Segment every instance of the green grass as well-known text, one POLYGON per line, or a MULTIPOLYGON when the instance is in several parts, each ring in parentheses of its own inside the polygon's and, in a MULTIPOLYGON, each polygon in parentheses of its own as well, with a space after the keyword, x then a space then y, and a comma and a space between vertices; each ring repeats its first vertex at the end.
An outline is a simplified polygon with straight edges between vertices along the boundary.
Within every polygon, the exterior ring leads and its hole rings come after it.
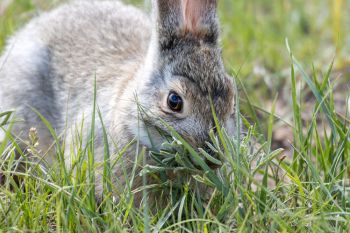
MULTIPOLYGON (((6 140, 0 144, 0 168, 5 183, 0 188, 0 232, 45 232, 49 231, 68 232, 215 232, 350 232, 350 157, 350 130, 347 100, 349 95, 348 88, 342 89, 349 81, 349 75, 346 71, 349 61, 349 38, 348 17, 349 4, 345 1, 310 0, 306 2, 299 0, 273 2, 266 0, 221 0, 220 5, 220 15, 223 25, 223 52, 228 70, 236 76, 242 112, 240 116, 247 132, 237 140, 227 136, 224 129, 219 128, 217 136, 213 135, 210 145, 220 161, 203 152, 194 150, 174 131, 170 129, 173 137, 160 152, 151 152, 155 160, 155 166, 143 165, 145 150, 136 152, 135 163, 143 167, 141 173, 135 172, 129 175, 128 185, 119 188, 110 183, 116 160, 112 162, 104 130, 105 158, 103 165, 104 198, 101 204, 95 201, 94 184, 94 172, 97 165, 93 163, 94 146, 90 143, 83 145, 79 128, 76 140, 76 164, 71 168, 66 167, 62 158, 64 147, 56 136, 57 155, 60 159, 55 170, 44 170, 33 157, 38 154, 36 133, 32 130, 29 151, 24 153, 9 133, 6 140), (152 197, 155 192, 162 197, 163 203, 144 202, 141 208, 134 207, 135 196, 152 197), (291 133, 284 149, 280 150, 276 134, 282 128, 291 133), (203 162, 202 157, 223 165, 219 171, 213 171, 203 162), (135 190, 130 188, 135 178, 142 174, 145 187, 135 190), (111 190, 118 190, 118 203, 111 195, 111 190), (166 178, 169 173, 176 173, 173 181, 166 178), (20 155, 21 164, 14 158, 15 152, 20 155), (155 182, 147 185, 147 179, 150 175, 155 182), (19 177, 21 181, 19 186, 12 175, 19 177), (212 192, 203 192, 203 187, 211 188, 212 192), (23 165, 25 169, 15 169, 23 165)), ((51 1, 14 0, 0 20, 0 48, 7 36, 42 9, 52 8, 51 1)), ((10 113, 2 113, 0 117, 0 126, 4 125, 10 113)), ((97 121, 104 121, 96 106, 93 116, 97 121)), ((90 135, 96 130, 92 124, 90 135)), ((117 159, 122 158, 122 152, 117 159)))

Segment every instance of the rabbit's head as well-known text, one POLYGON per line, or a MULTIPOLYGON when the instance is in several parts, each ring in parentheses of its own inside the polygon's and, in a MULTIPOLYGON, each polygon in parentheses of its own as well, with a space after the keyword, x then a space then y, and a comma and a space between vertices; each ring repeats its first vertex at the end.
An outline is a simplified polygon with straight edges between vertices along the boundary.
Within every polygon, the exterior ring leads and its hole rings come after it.
MULTIPOLYGON (((226 129, 230 135, 234 135, 235 129, 235 123, 234 119, 235 107, 234 97, 235 92, 232 79, 225 71, 218 42, 219 32, 219 25, 216 13, 217 4, 215 0, 156 0, 154 3, 156 23, 148 53, 146 64, 142 72, 144 82, 138 85, 138 100, 145 114, 143 118, 144 126, 151 126, 152 130, 142 134, 147 135, 151 132, 155 132, 155 128, 167 131, 164 122, 174 128, 177 132, 194 146, 199 147, 203 146, 205 142, 209 140, 209 132, 215 125, 211 106, 213 106, 219 121, 226 129)), ((149 146, 149 142, 145 139, 143 143, 149 146)), ((152 134, 151 139, 157 138, 152 134)))

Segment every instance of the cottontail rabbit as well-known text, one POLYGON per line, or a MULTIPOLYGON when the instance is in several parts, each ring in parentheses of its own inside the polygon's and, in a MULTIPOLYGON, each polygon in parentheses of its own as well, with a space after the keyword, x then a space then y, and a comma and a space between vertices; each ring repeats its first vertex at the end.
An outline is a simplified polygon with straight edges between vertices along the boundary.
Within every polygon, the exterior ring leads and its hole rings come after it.
MULTIPOLYGON (((30 127, 37 128, 42 147, 47 146, 52 142, 51 135, 33 109, 41 113, 58 133, 74 131, 68 129, 83 120, 87 130, 91 123, 91 116, 93 105, 94 81, 96 77, 97 97, 97 105, 101 112, 110 139, 117 145, 114 152, 123 147, 135 138, 139 140, 139 144, 146 147, 159 147, 163 140, 158 130, 168 131, 164 122, 175 129, 178 133, 195 147, 202 147, 208 138, 209 130, 214 126, 210 100, 211 98, 219 120, 232 135, 235 130, 234 115, 234 89, 232 80, 225 72, 218 43, 219 25, 216 12, 217 0, 154 0, 153 5, 153 13, 151 17, 137 9, 117 1, 75 2, 64 5, 31 21, 10 40, 0 62, 0 111, 14 109, 21 122, 17 122, 13 130, 14 134, 26 135, 30 127)), ((103 145, 101 125, 96 124, 95 162, 103 162, 103 145)), ((71 133, 66 133, 66 162, 70 164, 71 157, 69 149, 73 141, 71 133)), ((126 168, 131 167, 136 153, 132 149, 125 155, 126 168)), ((122 169, 115 167, 115 177, 123 176, 122 169)), ((97 181, 97 186, 101 188, 101 182, 97 181)))

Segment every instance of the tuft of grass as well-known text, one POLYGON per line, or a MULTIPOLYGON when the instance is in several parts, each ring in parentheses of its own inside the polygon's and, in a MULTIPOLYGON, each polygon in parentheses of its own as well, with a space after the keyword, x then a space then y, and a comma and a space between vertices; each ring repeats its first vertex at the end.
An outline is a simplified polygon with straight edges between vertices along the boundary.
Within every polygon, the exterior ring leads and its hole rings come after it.
MULTIPOLYGON (((305 72, 291 53, 291 64, 292 95, 294 118, 292 125, 294 132, 293 157, 287 158, 282 149, 271 150, 273 124, 275 125, 274 104, 269 119, 267 138, 261 144, 254 143, 257 126, 245 123, 246 130, 239 140, 228 136, 224 129, 217 125, 217 134, 211 133, 211 141, 207 143, 213 154, 209 154, 202 149, 192 148, 177 132, 170 128, 168 132, 171 136, 160 151, 151 151, 141 150, 135 159, 135 165, 146 156, 153 159, 152 165, 146 163, 141 170, 135 169, 128 176, 131 183, 124 188, 111 183, 111 174, 116 163, 122 162, 123 151, 114 162, 111 158, 107 134, 103 126, 101 132, 104 136, 103 189, 102 201, 95 203, 94 177, 98 164, 92 158, 95 133, 97 129, 92 125, 88 142, 82 146, 83 131, 77 133, 75 147, 70 151, 63 151, 63 146, 48 122, 38 113, 55 138, 58 158, 63 158, 63 153, 71 153, 75 159, 72 167, 67 167, 61 159, 58 164, 58 169, 46 169, 34 158, 39 156, 36 146, 35 130, 26 150, 22 150, 17 139, 12 137, 9 131, 4 129, 7 136, 0 146, 1 152, 0 169, 4 183, 0 188, 0 230, 5 231, 19 230, 24 231, 103 232, 107 231, 128 232, 227 232, 231 231, 244 232, 276 231, 281 232, 346 232, 350 230, 350 196, 349 176, 350 172, 349 159, 350 133, 349 120, 336 114, 332 97, 332 84, 329 80, 330 69, 323 75, 324 79, 321 83, 305 72), (302 120, 300 110, 303 104, 297 98, 298 91, 295 82, 295 75, 300 72, 317 100, 314 106, 312 121, 301 124, 302 120), (143 186, 133 190, 132 181, 137 176, 148 177, 143 186), (144 190, 142 201, 149 204, 136 207, 133 203, 136 194, 144 190), (222 167, 216 170, 208 166, 205 159, 222 167), (116 196, 112 196, 112 190, 123 190, 116 196), (152 195, 156 195, 156 200, 152 199, 152 195)), ((103 117, 96 106, 92 122, 99 121, 103 123, 103 117)), ((76 129, 83 129, 83 124, 76 129)))

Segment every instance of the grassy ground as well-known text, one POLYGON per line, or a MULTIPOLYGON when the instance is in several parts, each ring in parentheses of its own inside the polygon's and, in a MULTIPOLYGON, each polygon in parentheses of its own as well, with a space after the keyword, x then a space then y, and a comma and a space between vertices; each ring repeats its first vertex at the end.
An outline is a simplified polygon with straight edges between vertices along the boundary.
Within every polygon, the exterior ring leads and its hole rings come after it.
MULTIPOLYGON (((207 155, 194 151, 173 132, 175 139, 158 157, 166 159, 159 162, 157 168, 145 167, 144 172, 159 178, 165 169, 176 167, 176 172, 193 171, 191 164, 180 161, 193 161, 197 164, 196 175, 189 175, 170 183, 161 183, 156 187, 141 190, 145 196, 154 189, 169 197, 168 205, 162 208, 143 206, 139 209, 132 207, 134 192, 127 187, 121 191, 119 203, 114 203, 108 192, 113 188, 105 184, 105 200, 100 206, 95 203, 91 183, 84 177, 93 172, 93 167, 88 168, 83 161, 77 165, 78 171, 67 170, 61 163, 59 172, 45 172, 38 166, 28 164, 29 172, 23 173, 14 171, 13 151, 20 150, 14 141, 9 145, 6 141, 0 144, 0 153, 5 159, 0 159, 0 167, 6 182, 0 189, 0 231, 24 231, 101 232, 105 231, 148 232, 268 232, 350 232, 350 193, 349 178, 350 172, 349 107, 350 53, 349 2, 342 0, 296 0, 284 1, 254 0, 220 0, 220 12, 223 28, 222 46, 227 69, 235 75, 240 93, 240 104, 242 111, 242 120, 248 132, 241 142, 227 137, 224 130, 210 143, 225 165, 218 171, 214 171, 202 164, 200 158, 207 155), (201 195, 199 188, 189 183, 202 184, 212 188, 214 192, 206 198, 201 195), (17 186, 11 176, 14 172, 24 181, 22 186, 17 186), (252 145, 254 140, 259 141, 260 146, 252 145)), ((6 38, 37 13, 63 1, 31 0, 0 1, 0 49, 6 38)), ((79 155, 90 157, 94 152, 90 150, 81 150, 79 155)), ((31 151, 35 154, 35 132, 33 132, 31 151)), ((106 162, 106 184, 111 176, 106 162)), ((144 155, 141 151, 137 158, 141 161, 144 155)))

